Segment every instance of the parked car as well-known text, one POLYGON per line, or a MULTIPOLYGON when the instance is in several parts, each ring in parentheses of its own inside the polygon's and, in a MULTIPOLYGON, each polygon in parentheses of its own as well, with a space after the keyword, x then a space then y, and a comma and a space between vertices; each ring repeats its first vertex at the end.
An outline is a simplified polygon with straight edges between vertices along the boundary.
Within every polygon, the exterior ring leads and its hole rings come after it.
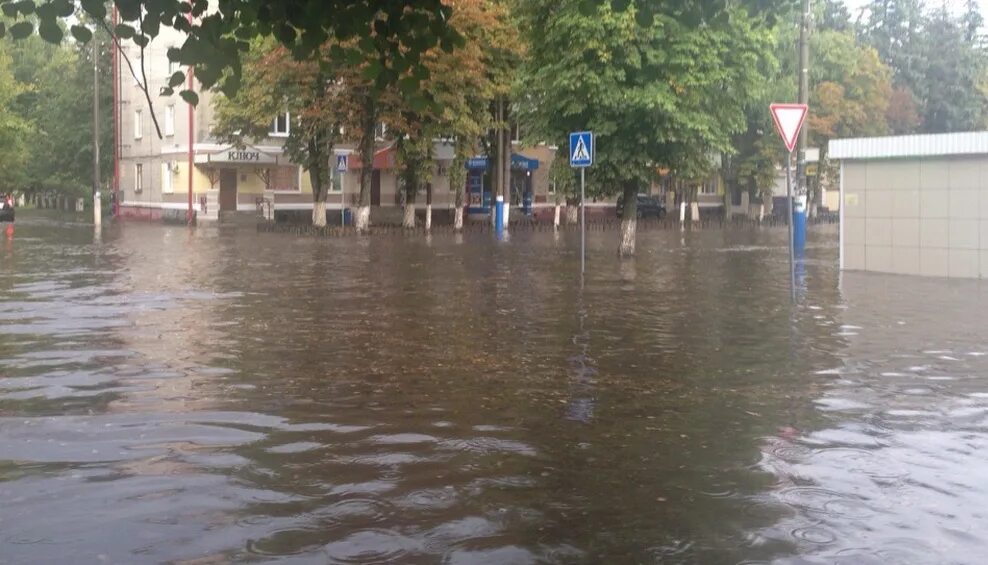
POLYGON ((0 195, 0 222, 13 222, 15 218, 15 209, 13 196, 9 193, 4 195, 0 195))
MULTIPOLYGON (((664 201, 660 198, 646 195, 637 195, 637 218, 641 219, 650 217, 661 218, 665 216, 666 212, 664 201)), ((619 196, 616 206, 616 216, 620 219, 623 215, 624 207, 623 196, 619 196)))

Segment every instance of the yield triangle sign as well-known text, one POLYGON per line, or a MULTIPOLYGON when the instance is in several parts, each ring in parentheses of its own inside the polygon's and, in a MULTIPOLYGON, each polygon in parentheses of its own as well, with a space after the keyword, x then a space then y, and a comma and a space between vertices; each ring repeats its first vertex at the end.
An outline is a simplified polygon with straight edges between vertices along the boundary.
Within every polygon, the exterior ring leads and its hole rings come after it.
POLYGON ((805 104, 771 104, 770 108, 775 126, 780 136, 783 140, 789 152, 792 152, 795 147, 797 138, 806 118, 808 111, 808 106, 805 104))

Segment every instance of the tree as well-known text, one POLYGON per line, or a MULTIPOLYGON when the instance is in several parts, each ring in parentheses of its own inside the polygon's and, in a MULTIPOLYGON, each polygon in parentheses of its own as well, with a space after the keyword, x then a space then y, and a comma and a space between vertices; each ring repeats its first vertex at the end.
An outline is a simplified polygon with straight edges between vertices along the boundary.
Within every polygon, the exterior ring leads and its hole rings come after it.
MULTIPOLYGON (((15 144, 26 152, 19 168, 4 167, 5 177, 12 188, 28 194, 53 193, 75 198, 91 193, 93 177, 93 141, 91 116, 93 107, 93 44, 86 46, 71 42, 56 46, 33 36, 22 41, 3 40, 0 44, 11 59, 10 69, 16 82, 22 86, 5 107, 17 114, 29 127, 30 134, 19 135, 15 144)), ((109 45, 108 38, 100 33, 95 54, 100 84, 100 109, 108 117, 112 103, 111 72, 106 50, 109 45)), ((99 135, 100 143, 105 149, 112 146, 112 120, 102 120, 99 135)), ((112 151, 103 151, 100 162, 101 179, 109 179, 112 173, 112 151)))
POLYGON ((32 129, 30 123, 12 109, 16 97, 26 91, 26 86, 16 80, 11 69, 12 63, 11 58, 2 44, 0 44, 0 145, 3 149, 0 153, 0 170, 4 171, 3 179, 0 183, 0 192, 10 192, 23 186, 23 171, 28 158, 28 150, 26 141, 32 129))
POLYGON ((305 167, 311 181, 313 197, 313 226, 322 227, 326 225, 326 200, 331 180, 331 161, 333 149, 345 120, 340 73, 330 62, 296 61, 286 48, 269 39, 261 39, 254 42, 244 61, 243 82, 234 97, 217 96, 216 101, 216 135, 242 145, 246 139, 262 139, 267 136, 273 117, 288 111, 293 121, 283 149, 292 161, 305 167))
POLYGON ((635 239, 636 194, 641 186, 651 180, 655 168, 665 167, 687 176, 710 164, 710 153, 730 151, 731 136, 745 128, 744 102, 764 86, 764 67, 772 37, 765 23, 742 6, 687 1, 670 4, 633 2, 623 11, 606 4, 591 5, 575 0, 529 2, 526 28, 531 42, 531 55, 525 67, 524 81, 532 93, 529 121, 545 139, 563 139, 567 132, 588 129, 596 133, 594 166, 588 173, 595 192, 606 194, 623 192, 625 205, 620 254, 633 255, 635 239))
POLYGON ((978 19, 969 13, 966 17, 967 21, 954 19, 945 8, 939 8, 927 22, 925 38, 928 46, 927 56, 928 67, 925 77, 925 102, 921 110, 924 131, 932 133, 956 131, 968 131, 979 127, 988 111, 988 101, 977 87, 985 68, 985 53, 978 43, 977 35, 967 27, 978 19))
MULTIPOLYGON (((414 227, 415 199, 423 187, 431 188, 432 140, 438 138, 452 141, 455 155, 461 168, 468 152, 474 148, 478 138, 492 123, 485 110, 492 98, 507 93, 512 85, 513 76, 504 69, 506 56, 517 56, 520 42, 505 5, 494 0, 459 0, 449 24, 465 42, 449 52, 436 47, 422 54, 422 64, 429 74, 421 86, 432 95, 434 104, 422 106, 401 102, 396 121, 398 158, 405 166, 404 182, 406 211, 404 222, 406 227, 414 227)), ((456 227, 462 227, 463 199, 463 182, 457 182, 453 187, 456 192, 456 227)), ((426 205, 431 206, 431 193, 426 205)))

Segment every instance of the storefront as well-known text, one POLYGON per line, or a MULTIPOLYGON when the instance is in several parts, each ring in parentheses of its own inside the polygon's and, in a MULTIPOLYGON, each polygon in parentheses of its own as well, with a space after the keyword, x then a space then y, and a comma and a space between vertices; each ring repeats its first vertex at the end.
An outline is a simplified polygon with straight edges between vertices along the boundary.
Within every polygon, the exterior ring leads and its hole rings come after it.
POLYGON ((263 201, 267 192, 301 193, 300 168, 280 155, 248 145, 242 148, 228 147, 216 151, 196 155, 195 160, 196 167, 203 172, 209 181, 209 189, 198 193, 198 210, 201 218, 213 218, 220 214, 238 212, 254 212, 263 201))
MULTIPOLYGON (((492 200, 491 191, 492 183, 491 179, 492 173, 489 160, 486 156, 477 156, 467 160, 466 167, 468 171, 467 178, 468 214, 490 214, 492 200)), ((539 168, 540 164, 539 160, 515 153, 511 157, 510 205, 520 207, 527 216, 532 213, 535 194, 533 175, 539 168)))

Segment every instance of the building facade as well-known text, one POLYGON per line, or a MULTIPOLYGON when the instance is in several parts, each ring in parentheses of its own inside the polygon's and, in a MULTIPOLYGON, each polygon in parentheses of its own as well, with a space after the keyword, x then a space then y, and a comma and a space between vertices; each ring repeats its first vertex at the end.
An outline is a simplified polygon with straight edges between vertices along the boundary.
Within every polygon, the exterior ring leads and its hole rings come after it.
POLYGON ((829 155, 841 163, 840 186, 841 199, 840 264, 842 269, 957 278, 988 278, 988 132, 975 132, 878 138, 834 140, 830 142, 829 155))
MULTIPOLYGON (((189 71, 168 60, 167 49, 181 46, 185 35, 167 27, 143 50, 128 42, 122 45, 124 57, 131 61, 135 74, 122 58, 118 58, 115 99, 118 160, 114 191, 120 216, 149 219, 185 218, 190 206, 199 220, 215 220, 227 214, 267 214, 278 218, 277 212, 312 212, 312 184, 306 171, 284 154, 283 147, 293 125, 290 112, 273 117, 268 137, 243 147, 234 147, 213 135, 215 94, 193 80, 193 88, 199 95, 199 104, 192 108, 177 95, 159 96, 176 70, 189 71), (150 101, 141 88, 145 75, 150 101)), ((371 194, 372 217, 390 219, 386 210, 399 208, 403 202, 400 194, 400 168, 393 146, 382 127, 373 166, 371 194)), ((345 157, 345 172, 331 162, 332 181, 327 200, 327 210, 341 219, 343 209, 357 206, 361 165, 353 143, 343 143, 336 152, 345 157)), ((555 151, 543 145, 527 148, 517 145, 514 153, 537 164, 527 170, 520 196, 514 204, 521 210, 525 205, 525 189, 531 195, 531 209, 548 205, 552 188, 548 174, 555 151)), ((454 157, 451 144, 435 141, 431 192, 434 211, 455 208, 455 187, 450 186, 448 172, 454 157)), ((422 193, 416 201, 424 206, 427 196, 422 193)))

